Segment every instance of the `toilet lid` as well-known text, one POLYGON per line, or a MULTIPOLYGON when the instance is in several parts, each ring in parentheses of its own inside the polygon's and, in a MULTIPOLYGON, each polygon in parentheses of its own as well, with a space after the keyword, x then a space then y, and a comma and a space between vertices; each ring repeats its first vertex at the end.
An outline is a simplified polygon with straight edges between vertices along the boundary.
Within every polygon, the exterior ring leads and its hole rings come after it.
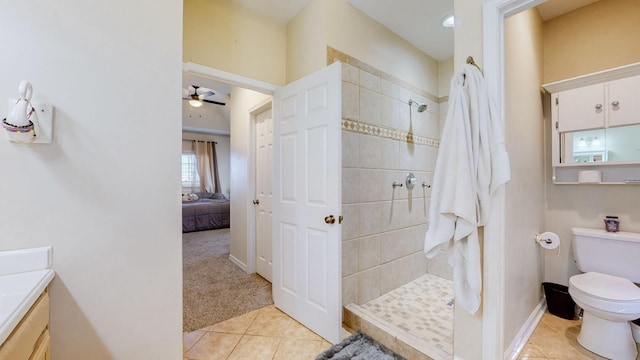
POLYGON ((622 301, 640 301, 640 288, 627 279, 605 274, 594 272, 588 272, 583 274, 572 276, 570 282, 572 286, 581 291, 592 296, 607 300, 622 301))

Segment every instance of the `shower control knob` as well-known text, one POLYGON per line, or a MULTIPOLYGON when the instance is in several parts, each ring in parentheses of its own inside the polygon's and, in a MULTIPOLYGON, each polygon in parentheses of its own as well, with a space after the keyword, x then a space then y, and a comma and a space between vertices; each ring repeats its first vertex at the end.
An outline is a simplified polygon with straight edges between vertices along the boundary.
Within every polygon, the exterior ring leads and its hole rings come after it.
POLYGON ((406 176, 405 182, 407 189, 413 189, 413 188, 417 182, 417 179, 413 173, 408 173, 406 176))

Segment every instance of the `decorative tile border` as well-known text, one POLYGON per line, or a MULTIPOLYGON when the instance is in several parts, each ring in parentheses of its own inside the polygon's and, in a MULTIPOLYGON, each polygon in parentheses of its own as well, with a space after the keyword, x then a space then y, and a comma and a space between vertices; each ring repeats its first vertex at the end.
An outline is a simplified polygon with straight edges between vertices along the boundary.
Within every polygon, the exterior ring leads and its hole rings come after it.
POLYGON ((439 140, 414 135, 409 132, 386 128, 352 120, 346 119, 342 119, 342 129, 346 131, 380 137, 410 143, 429 146, 437 148, 439 147, 439 140))

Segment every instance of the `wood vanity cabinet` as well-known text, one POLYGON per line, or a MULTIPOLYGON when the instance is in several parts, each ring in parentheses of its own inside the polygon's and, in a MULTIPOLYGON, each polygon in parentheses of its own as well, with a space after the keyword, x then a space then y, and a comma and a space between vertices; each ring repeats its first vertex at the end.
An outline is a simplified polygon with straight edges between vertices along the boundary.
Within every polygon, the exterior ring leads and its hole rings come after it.
POLYGON ((605 128, 640 123, 640 75, 562 91, 552 95, 552 100, 557 108, 556 118, 558 131, 562 133, 577 130, 605 128))
POLYGON ((49 298, 48 291, 45 290, 28 312, 5 341, 0 347, 0 360, 50 360, 49 316, 49 298))

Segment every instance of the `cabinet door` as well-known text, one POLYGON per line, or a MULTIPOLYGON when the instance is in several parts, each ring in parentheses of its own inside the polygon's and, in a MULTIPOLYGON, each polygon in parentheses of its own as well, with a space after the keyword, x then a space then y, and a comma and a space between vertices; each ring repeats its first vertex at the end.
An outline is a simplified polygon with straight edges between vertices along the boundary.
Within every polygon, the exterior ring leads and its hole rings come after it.
POLYGON ((636 124, 640 123, 640 76, 631 77, 609 82, 609 94, 607 107, 609 107, 609 126, 612 127, 616 126, 636 124))
POLYGON ((558 130, 562 132, 600 128, 604 127, 605 105, 604 101, 605 97, 604 84, 598 84, 559 92, 558 97, 559 102, 558 105, 558 130))

